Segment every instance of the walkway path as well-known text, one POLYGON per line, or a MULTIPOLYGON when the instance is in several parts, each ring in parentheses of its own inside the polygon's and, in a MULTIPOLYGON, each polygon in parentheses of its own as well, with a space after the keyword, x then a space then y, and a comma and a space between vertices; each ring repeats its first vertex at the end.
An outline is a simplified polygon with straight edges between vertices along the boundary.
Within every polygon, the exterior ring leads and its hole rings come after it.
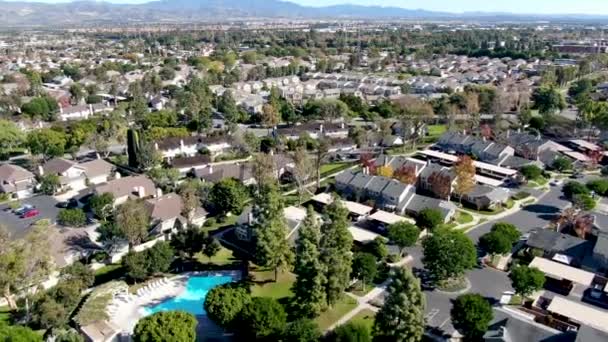
MULTIPOLYGON (((327 333, 333 330, 337 327, 346 323, 354 317, 360 312, 366 309, 376 312, 379 310, 377 307, 370 304, 369 303, 383 293, 390 282, 390 278, 382 283, 376 286, 365 295, 363 296, 358 296, 350 292, 346 292, 346 295, 350 296, 356 300, 358 305, 354 309, 350 311, 329 327, 327 328, 326 333, 327 333)), ((413 260, 411 256, 408 255, 407 257, 403 258, 397 263, 390 264, 391 267, 401 267, 409 263, 413 260)))

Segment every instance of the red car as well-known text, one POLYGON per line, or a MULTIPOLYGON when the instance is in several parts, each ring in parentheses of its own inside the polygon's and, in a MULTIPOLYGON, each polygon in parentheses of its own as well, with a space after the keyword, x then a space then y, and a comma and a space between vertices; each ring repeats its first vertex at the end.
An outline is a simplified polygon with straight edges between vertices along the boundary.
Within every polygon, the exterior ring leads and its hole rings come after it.
POLYGON ((32 209, 26 212, 20 217, 24 219, 27 218, 31 218, 36 216, 40 214, 40 211, 37 209, 32 209))

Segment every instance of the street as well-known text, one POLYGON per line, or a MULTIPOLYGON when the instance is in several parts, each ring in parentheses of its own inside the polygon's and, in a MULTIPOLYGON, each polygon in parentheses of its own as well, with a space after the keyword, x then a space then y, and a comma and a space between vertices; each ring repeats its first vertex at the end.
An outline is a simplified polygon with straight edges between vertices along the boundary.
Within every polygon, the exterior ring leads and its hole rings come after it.
MULTIPOLYGON (((490 220, 469 231, 467 234, 476 244, 482 235, 490 231, 493 224, 497 222, 508 222, 516 225, 523 234, 535 228, 547 226, 562 209, 570 205, 570 202, 562 198, 562 185, 551 187, 549 192, 543 193, 533 193, 540 199, 535 203, 524 207, 520 210, 507 216, 494 220, 490 220)), ((465 292, 472 293, 478 293, 489 299, 492 304, 497 303, 503 291, 512 291, 507 273, 487 267, 479 267, 468 272, 466 276, 470 283, 470 288, 465 292)), ((427 326, 441 330, 450 335, 454 330, 450 322, 450 310, 452 306, 452 302, 459 294, 450 294, 434 290, 425 290, 427 302, 426 312, 427 326)), ((419 245, 406 250, 414 259, 410 265, 415 269, 422 269, 422 249, 419 245)))

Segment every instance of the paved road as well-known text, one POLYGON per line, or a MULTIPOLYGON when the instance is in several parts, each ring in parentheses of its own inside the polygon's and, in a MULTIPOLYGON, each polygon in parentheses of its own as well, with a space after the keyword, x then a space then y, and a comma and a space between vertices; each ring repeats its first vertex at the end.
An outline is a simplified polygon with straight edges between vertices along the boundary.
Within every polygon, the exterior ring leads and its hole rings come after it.
MULTIPOLYGON (((562 197, 561 186, 551 187, 550 192, 542 193, 534 193, 539 199, 536 203, 524 207, 519 211, 496 220, 489 221, 469 231, 467 235, 476 243, 482 235, 490 231, 492 225, 498 221, 510 222, 517 226, 523 234, 535 228, 547 226, 558 212, 571 204, 562 197)), ((471 287, 468 292, 481 294, 493 303, 497 302, 503 292, 512 290, 507 273, 486 267, 473 269, 467 273, 467 278, 470 282, 471 287)), ((428 326, 440 329, 449 334, 454 331, 450 321, 450 310, 452 306, 452 300, 458 296, 457 294, 448 294, 433 290, 425 290, 427 301, 426 317, 428 326)), ((408 253, 413 257, 412 266, 416 269, 422 269, 422 248, 418 246, 408 249, 408 253)))

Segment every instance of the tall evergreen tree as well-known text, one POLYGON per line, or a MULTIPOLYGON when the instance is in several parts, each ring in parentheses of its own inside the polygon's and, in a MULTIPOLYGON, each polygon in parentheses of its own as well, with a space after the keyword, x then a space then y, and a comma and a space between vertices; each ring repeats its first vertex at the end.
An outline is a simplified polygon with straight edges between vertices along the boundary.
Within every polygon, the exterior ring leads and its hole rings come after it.
POLYGON ((324 289, 325 277, 320 259, 319 245, 320 243, 320 229, 317 218, 312 208, 308 207, 307 215, 300 229, 296 245, 296 261, 294 270, 297 278, 293 286, 294 299, 294 303, 301 315, 306 316, 316 316, 323 310, 326 303, 325 291, 324 289))
POLYGON ((403 341, 412 342, 421 341, 424 332, 425 322, 424 318, 425 304, 425 298, 420 287, 420 280, 414 277, 409 269, 397 268, 392 276, 392 281, 387 287, 388 296, 383 306, 376 316, 373 330, 375 341, 403 341))
POLYGON ((282 197, 274 184, 270 184, 262 186, 256 195, 255 205, 253 209, 253 213, 255 221, 253 227, 256 237, 256 258, 258 265, 275 269, 275 282, 279 270, 285 270, 289 269, 293 262, 294 255, 286 236, 287 231, 287 227, 283 212, 284 206, 282 197))
POLYGON ((322 226, 322 235, 320 243, 321 249, 321 260, 324 266, 326 280, 325 285, 326 299, 329 306, 333 305, 339 300, 349 283, 352 264, 351 248, 353 243, 351 234, 348 230, 349 223, 348 216, 348 211, 341 203, 338 198, 334 202, 327 206, 325 211, 326 221, 322 226))

